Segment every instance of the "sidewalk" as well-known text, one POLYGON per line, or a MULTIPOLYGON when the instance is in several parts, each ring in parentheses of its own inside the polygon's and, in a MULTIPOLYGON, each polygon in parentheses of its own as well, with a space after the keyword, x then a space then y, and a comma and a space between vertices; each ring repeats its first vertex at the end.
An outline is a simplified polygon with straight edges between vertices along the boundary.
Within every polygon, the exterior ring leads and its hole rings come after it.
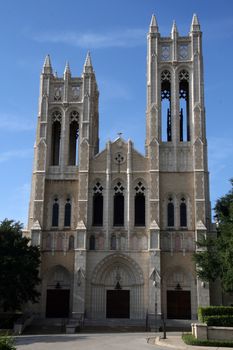
POLYGON ((182 333, 178 334, 177 331, 175 334, 171 332, 170 332, 168 333, 167 334, 167 339, 162 339, 162 335, 155 337, 148 337, 148 343, 160 346, 161 347, 179 350, 187 350, 185 349, 194 350, 228 350, 232 348, 222 347, 218 347, 212 346, 214 347, 202 346, 196 346, 186 345, 183 341, 181 337, 182 333))

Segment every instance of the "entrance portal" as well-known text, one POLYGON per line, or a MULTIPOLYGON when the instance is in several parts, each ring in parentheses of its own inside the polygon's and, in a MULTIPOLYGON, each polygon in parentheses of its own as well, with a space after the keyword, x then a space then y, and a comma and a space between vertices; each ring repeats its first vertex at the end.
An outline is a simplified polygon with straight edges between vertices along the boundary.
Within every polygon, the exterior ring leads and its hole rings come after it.
POLYGON ((46 317, 51 318, 64 318, 69 317, 69 302, 70 290, 63 290, 59 289, 49 290, 48 288, 47 292, 46 313, 46 317))
POLYGON ((106 307, 106 317, 109 318, 129 318, 130 316, 130 291, 128 290, 107 290, 106 307))
POLYGON ((167 318, 170 319, 191 319, 191 300, 190 291, 167 291, 167 318))

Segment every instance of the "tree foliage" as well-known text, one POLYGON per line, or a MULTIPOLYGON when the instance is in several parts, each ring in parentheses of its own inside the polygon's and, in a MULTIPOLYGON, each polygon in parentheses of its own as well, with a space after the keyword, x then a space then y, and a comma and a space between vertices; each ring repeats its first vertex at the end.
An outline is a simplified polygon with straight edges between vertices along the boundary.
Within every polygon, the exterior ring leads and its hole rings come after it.
POLYGON ((40 294, 35 287, 40 283, 39 275, 40 253, 38 247, 32 246, 30 244, 30 239, 22 236, 22 225, 20 222, 16 222, 12 220, 4 219, 0 224, 0 308, 4 311, 10 311, 20 310, 22 305, 29 301, 33 303, 37 302, 40 294))
POLYGON ((214 281, 218 278, 221 278, 222 287, 225 292, 233 292, 233 179, 231 179, 231 190, 224 196, 217 200, 215 208, 214 207, 217 226, 217 237, 205 237, 196 244, 200 250, 194 254, 194 259, 197 265, 197 273, 201 280, 208 281, 214 281))

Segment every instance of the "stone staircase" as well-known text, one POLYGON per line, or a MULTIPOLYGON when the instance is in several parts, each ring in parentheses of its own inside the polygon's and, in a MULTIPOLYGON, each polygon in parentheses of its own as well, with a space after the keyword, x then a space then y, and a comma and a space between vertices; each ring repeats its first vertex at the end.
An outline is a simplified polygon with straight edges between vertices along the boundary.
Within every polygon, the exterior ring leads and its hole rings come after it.
MULTIPOLYGON (((162 320, 156 320, 149 317, 147 325, 145 320, 117 319, 97 320, 85 319, 82 328, 77 332, 86 333, 104 333, 127 332, 144 332, 148 331, 157 332, 163 330, 163 325, 162 320)), ((59 318, 50 318, 48 319, 35 319, 31 325, 24 330, 23 334, 66 334, 66 325, 69 321, 69 319, 59 318)), ((191 331, 191 323, 196 322, 193 320, 166 320, 166 331, 191 331)))
POLYGON ((23 334, 65 334, 66 330, 65 331, 65 326, 68 321, 68 319, 62 318, 50 318, 46 319, 35 319, 31 325, 24 330, 23 334))

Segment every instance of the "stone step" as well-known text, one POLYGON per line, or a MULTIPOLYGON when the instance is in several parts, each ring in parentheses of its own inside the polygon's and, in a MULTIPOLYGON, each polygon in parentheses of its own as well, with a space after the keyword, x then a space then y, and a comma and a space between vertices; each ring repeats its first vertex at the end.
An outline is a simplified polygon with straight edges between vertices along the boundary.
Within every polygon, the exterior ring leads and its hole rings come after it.
POLYGON ((84 328, 79 332, 84 333, 114 333, 129 332, 127 333, 136 332, 144 332, 146 331, 145 327, 139 326, 128 326, 118 325, 100 326, 85 326, 84 324, 84 328))

